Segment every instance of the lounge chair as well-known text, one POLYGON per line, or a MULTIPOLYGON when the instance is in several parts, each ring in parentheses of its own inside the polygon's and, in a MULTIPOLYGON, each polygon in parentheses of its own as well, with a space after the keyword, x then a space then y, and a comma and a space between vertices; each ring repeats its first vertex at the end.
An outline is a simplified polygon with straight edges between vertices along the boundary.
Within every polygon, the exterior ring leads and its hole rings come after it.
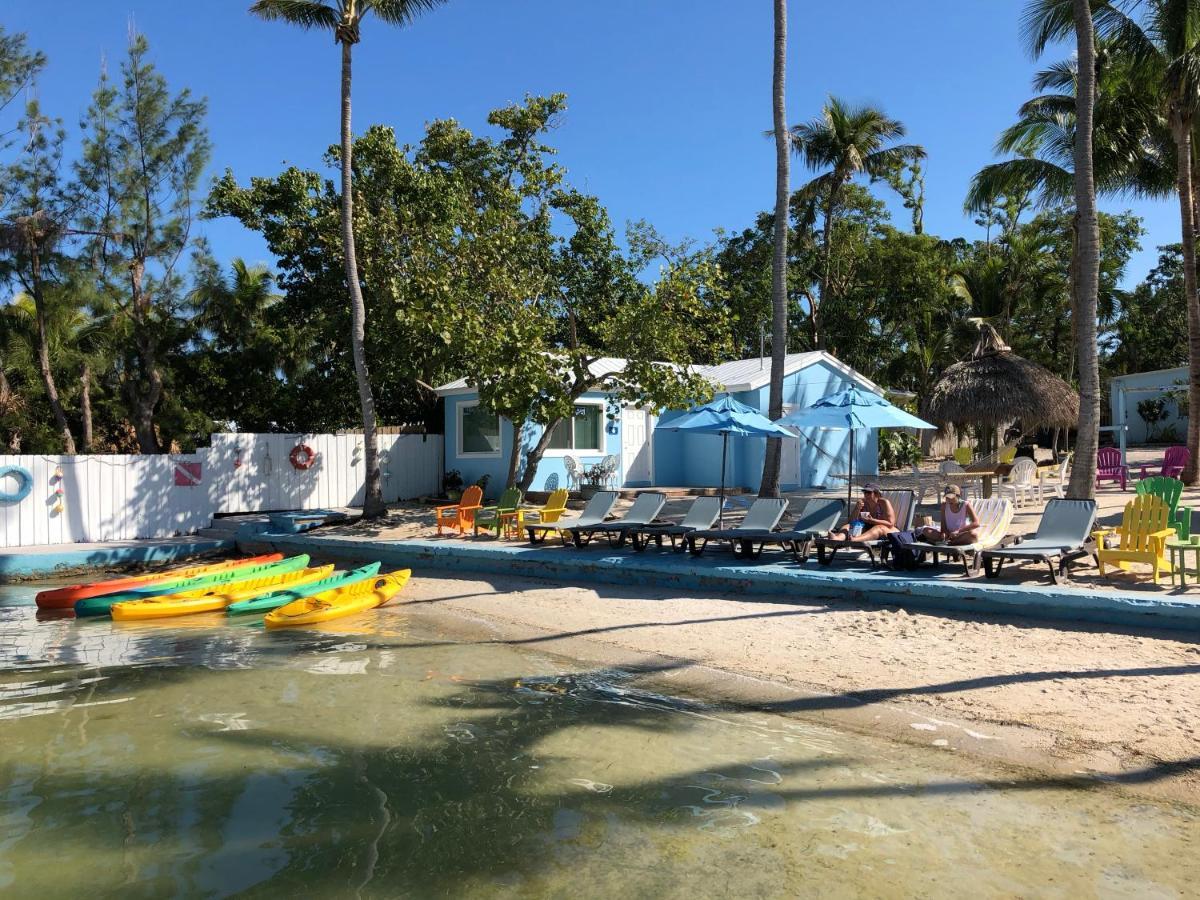
POLYGON ((573 528, 586 527, 603 523, 617 499, 617 491, 597 491, 588 502, 581 514, 576 518, 548 523, 527 524, 525 528, 530 542, 536 544, 543 542, 549 534, 558 534, 565 546, 570 532, 573 528))
MULTIPOLYGON (((943 556, 962 563, 965 576, 977 575, 981 567, 983 552, 997 546, 1008 538, 1007 532, 1013 517, 1013 504, 1006 498, 989 498, 970 502, 980 522, 977 539, 974 543, 956 545, 915 542, 910 545, 911 551, 927 554, 935 566, 943 556)), ((885 547, 880 554, 885 563, 889 548, 885 547)))
POLYGON ((1096 505, 1094 500, 1073 500, 1056 498, 1048 501, 1034 537, 1007 547, 985 550, 981 554, 985 574, 989 578, 999 577, 1005 561, 1048 563, 1052 583, 1057 584, 1069 579, 1069 568, 1071 563, 1084 557, 1095 555, 1095 544, 1091 536, 1096 514, 1096 505))
POLYGON ((773 532, 787 509, 788 500, 780 498, 759 498, 753 502, 741 523, 735 528, 697 530, 685 535, 683 539, 688 550, 693 555, 698 556, 703 553, 709 541, 729 542, 736 548, 740 546, 740 542, 743 537, 773 532))
POLYGON ((818 538, 827 535, 844 515, 844 501, 840 500, 814 498, 808 501, 797 519, 790 529, 782 531, 763 531, 755 534, 742 532, 735 547, 735 553, 745 558, 758 558, 767 545, 777 545, 786 550, 790 550, 798 563, 807 561, 813 542, 818 538))
POLYGON ((660 548, 664 538, 670 538, 672 549, 677 548, 677 540, 695 531, 711 529, 720 516, 720 498, 705 496, 696 498, 692 503, 682 522, 677 524, 657 524, 651 523, 638 528, 630 528, 627 533, 636 551, 643 551, 653 539, 660 548))
POLYGON ((623 516, 615 520, 584 525, 576 524, 572 527, 564 526, 564 531, 568 531, 577 547, 584 547, 598 534, 603 534, 611 547, 623 547, 629 535, 629 530, 643 527, 651 523, 659 514, 666 502, 666 495, 660 492, 641 492, 623 516))
MULTIPOLYGON (((840 552, 859 553, 866 553, 873 567, 878 566, 880 561, 879 555, 884 547, 888 545, 886 538, 868 541, 856 540, 836 540, 828 538, 818 538, 812 542, 817 550, 819 564, 830 565, 840 552)), ((911 529, 916 506, 915 493, 911 490, 881 491, 883 497, 890 501, 896 514, 896 529, 902 531, 911 529)))

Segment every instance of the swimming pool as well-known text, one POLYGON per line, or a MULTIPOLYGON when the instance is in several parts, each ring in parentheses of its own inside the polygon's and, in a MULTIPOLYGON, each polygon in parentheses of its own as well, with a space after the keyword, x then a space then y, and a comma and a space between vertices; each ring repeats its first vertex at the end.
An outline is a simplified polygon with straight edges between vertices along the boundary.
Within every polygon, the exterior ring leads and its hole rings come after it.
POLYGON ((1199 877, 1196 810, 834 730, 796 718, 738 711, 662 693, 660 672, 594 670, 559 657, 496 643, 462 644, 396 606, 308 631, 271 632, 205 615, 146 625, 35 619, 30 586, 0 588, 0 889, 11 896, 108 895, 494 896, 927 895, 1183 896, 1199 877))

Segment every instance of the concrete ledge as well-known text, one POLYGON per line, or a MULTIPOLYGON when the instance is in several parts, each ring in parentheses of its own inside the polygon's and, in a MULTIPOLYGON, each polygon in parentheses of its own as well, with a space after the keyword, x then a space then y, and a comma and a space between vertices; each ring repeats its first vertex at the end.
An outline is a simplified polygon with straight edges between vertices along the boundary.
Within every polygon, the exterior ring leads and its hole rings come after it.
POLYGON ((645 583, 658 588, 815 599, 842 599, 865 604, 895 605, 907 608, 1010 615, 1047 620, 1095 622, 1123 626, 1200 631, 1200 601, 1182 597, 1164 597, 1048 585, 1017 585, 1000 580, 902 576, 887 572, 872 572, 855 563, 820 566, 814 561, 807 564, 735 562, 728 553, 710 553, 700 558, 652 550, 642 553, 597 546, 581 549, 470 541, 378 540, 348 536, 241 534, 238 543, 243 549, 309 552, 315 556, 352 561, 380 561, 385 565, 424 571, 468 572, 549 579, 578 583, 603 583, 630 587, 645 583))
POLYGON ((22 580, 63 575, 76 571, 98 568, 119 568, 152 563, 166 563, 192 557, 233 551, 237 547, 233 538, 224 540, 188 537, 151 540, 9 548, 0 550, 0 581, 22 580))

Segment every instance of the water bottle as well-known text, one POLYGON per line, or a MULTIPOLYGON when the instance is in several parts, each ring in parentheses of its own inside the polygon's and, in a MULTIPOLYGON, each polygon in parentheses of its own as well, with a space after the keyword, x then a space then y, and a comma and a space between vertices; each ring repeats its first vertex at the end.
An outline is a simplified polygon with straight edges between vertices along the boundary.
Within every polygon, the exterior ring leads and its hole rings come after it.
POLYGON ((860 537, 864 530, 864 523, 860 520, 856 520, 851 524, 850 533, 850 537, 853 539, 860 537))

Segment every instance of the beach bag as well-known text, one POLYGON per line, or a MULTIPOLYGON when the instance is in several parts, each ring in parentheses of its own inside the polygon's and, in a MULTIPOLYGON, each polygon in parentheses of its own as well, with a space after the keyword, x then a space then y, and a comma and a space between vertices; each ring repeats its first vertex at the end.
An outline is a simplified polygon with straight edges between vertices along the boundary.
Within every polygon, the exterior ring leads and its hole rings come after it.
POLYGON ((891 533, 887 537, 890 547, 890 556, 892 568, 899 571, 913 571, 924 561, 924 552, 915 550, 912 545, 917 541, 917 532, 912 530, 891 533))

